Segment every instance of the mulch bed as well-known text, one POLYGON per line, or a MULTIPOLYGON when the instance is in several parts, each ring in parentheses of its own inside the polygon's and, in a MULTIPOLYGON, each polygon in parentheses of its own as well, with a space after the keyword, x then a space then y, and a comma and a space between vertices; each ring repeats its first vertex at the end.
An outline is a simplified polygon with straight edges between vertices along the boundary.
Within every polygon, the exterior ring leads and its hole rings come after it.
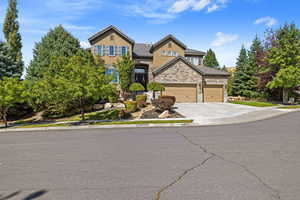
MULTIPOLYGON (((144 112, 141 117, 140 119, 154 119, 159 118, 159 116, 162 112, 158 110, 154 109, 152 109, 152 110, 144 112)), ((175 111, 171 111, 171 113, 170 117, 167 118, 185 118, 183 117, 185 116, 181 115, 175 111)))

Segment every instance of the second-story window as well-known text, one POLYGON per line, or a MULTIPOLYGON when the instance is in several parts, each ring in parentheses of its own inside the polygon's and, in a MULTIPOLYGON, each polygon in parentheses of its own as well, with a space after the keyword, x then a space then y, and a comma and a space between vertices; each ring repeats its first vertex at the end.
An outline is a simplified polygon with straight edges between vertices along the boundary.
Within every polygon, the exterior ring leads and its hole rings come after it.
POLYGON ((127 54, 128 52, 128 47, 126 46, 122 46, 121 49, 121 54, 122 56, 127 54))
POLYGON ((103 56, 104 54, 103 48, 104 49, 102 45, 98 45, 97 48, 97 55, 103 56))
POLYGON ((115 46, 109 46, 109 56, 115 56, 115 46))

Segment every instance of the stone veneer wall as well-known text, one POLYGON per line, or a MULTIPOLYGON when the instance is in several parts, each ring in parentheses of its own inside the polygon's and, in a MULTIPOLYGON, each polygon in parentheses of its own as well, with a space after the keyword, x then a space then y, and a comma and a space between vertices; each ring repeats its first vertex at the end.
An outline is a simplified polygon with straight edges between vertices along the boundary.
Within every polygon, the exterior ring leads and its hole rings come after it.
POLYGON ((197 85, 197 101, 199 102, 203 102, 202 83, 202 75, 197 72, 185 63, 180 60, 179 61, 165 70, 153 77, 153 81, 159 82, 162 83, 184 83, 188 84, 192 83, 197 85))

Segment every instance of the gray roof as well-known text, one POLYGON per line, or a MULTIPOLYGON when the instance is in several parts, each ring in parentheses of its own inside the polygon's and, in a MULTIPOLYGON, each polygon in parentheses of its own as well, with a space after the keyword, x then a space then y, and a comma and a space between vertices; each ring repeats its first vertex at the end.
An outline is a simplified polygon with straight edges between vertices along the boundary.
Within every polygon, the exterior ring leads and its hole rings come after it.
POLYGON ((114 26, 111 25, 106 28, 95 34, 91 37, 88 39, 90 43, 96 39, 100 36, 107 32, 108 31, 112 30, 116 32, 120 35, 125 39, 131 43, 133 44, 135 43, 134 40, 133 40, 123 33, 118 29, 114 26))
POLYGON ((188 60, 181 56, 178 56, 157 69, 153 71, 154 76, 155 75, 158 74, 163 71, 170 67, 170 66, 174 64, 178 61, 181 60, 186 64, 196 71, 202 75, 214 75, 227 76, 231 75, 229 73, 219 70, 204 66, 196 66, 189 62, 188 60))
POLYGON ((205 52, 197 50, 191 49, 186 49, 185 52, 186 55, 201 55, 205 56, 207 54, 205 52))
POLYGON ((175 37, 172 35, 170 34, 160 40, 154 44, 152 46, 150 50, 151 53, 156 47, 157 47, 166 41, 170 39, 171 39, 177 43, 177 44, 185 49, 187 48, 185 44, 184 44, 175 37))
MULTIPOLYGON (((134 46, 133 52, 136 57, 147 57, 151 58, 153 55, 150 51, 152 44, 139 43, 135 43, 134 46)), ((192 49, 186 49, 185 52, 186 55, 190 55, 203 56, 207 54, 205 52, 192 49)))
POLYGON ((141 57, 151 57, 153 56, 151 52, 150 54, 150 50, 152 46, 152 44, 134 43, 136 44, 134 44, 134 48, 133 50, 134 56, 141 57))

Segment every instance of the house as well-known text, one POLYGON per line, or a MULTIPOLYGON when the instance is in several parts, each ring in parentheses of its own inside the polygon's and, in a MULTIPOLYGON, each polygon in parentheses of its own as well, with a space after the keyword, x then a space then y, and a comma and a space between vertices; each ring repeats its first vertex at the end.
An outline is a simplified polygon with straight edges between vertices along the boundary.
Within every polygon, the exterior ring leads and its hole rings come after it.
POLYGON ((137 43, 114 26, 110 26, 95 34, 89 38, 91 49, 94 55, 100 55, 104 61, 107 73, 116 75, 114 82, 118 83, 119 79, 118 74, 114 65, 121 56, 128 53, 135 62, 134 75, 134 81, 142 84, 146 87, 149 82, 157 82, 162 83, 165 87, 164 95, 171 95, 176 96, 177 102, 225 102, 227 98, 227 81, 229 77, 229 73, 204 66, 203 63, 204 52, 198 50, 190 49, 179 40, 172 35, 168 35, 154 44, 137 43))

